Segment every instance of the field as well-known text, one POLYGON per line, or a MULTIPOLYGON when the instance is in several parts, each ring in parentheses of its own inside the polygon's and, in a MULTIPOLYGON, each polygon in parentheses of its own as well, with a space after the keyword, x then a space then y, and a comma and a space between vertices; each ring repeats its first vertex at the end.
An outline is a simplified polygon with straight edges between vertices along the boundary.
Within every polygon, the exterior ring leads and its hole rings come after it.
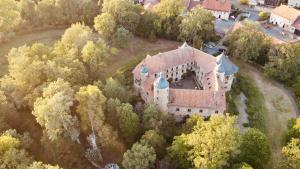
POLYGON ((291 118, 297 118, 298 109, 296 105, 295 101, 291 95, 291 93, 281 85, 276 82, 264 77, 264 75, 254 67, 239 61, 235 61, 241 69, 241 74, 247 76, 252 79, 253 84, 255 84, 258 89, 263 96, 263 101, 266 109, 265 113, 265 119, 264 123, 266 130, 266 134, 268 138, 271 145, 272 151, 272 156, 270 161, 266 168, 272 168, 280 161, 281 157, 281 151, 283 142, 283 138, 286 132, 288 120, 291 118))

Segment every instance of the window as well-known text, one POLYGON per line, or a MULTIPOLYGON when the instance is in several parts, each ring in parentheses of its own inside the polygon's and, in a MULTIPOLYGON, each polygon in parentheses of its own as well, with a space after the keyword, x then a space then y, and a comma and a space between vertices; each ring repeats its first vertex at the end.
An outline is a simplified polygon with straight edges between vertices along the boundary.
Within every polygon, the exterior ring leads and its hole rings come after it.
POLYGON ((204 111, 201 109, 198 111, 201 113, 204 111))
POLYGON ((157 77, 157 74, 154 74, 155 78, 157 77))
POLYGON ((182 70, 182 74, 184 71, 185 70, 182 70))
POLYGON ((175 73, 178 74, 178 72, 175 73))
POLYGON ((191 112, 191 109, 189 109, 186 111, 191 112))
POLYGON ((207 78, 208 81, 210 78, 207 78))
POLYGON ((211 83, 208 83, 209 86, 211 83))
POLYGON ((168 68, 167 71, 165 72, 168 72, 168 68))
POLYGON ((211 86, 208 88, 211 89, 211 86))
POLYGON ((176 111, 180 111, 180 109, 178 108, 176 108, 176 111))
POLYGON ((176 69, 178 69, 178 66, 176 66, 176 69))
POLYGON ((216 109, 215 114, 218 114, 218 111, 216 109))
POLYGON ((168 78, 168 75, 166 75, 166 78, 168 78))
POLYGON ((173 70, 173 68, 170 69, 173 70))

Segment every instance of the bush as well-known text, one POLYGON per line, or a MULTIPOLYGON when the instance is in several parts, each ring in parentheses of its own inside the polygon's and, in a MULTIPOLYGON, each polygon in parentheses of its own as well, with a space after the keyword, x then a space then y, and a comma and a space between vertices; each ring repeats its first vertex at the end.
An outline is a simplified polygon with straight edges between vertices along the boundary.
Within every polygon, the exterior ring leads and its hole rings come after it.
POLYGON ((248 5, 249 3, 249 1, 247 0, 239 0, 239 3, 242 5, 248 5))
POLYGON ((269 14, 263 11, 262 10, 259 14, 259 21, 263 21, 268 19, 269 18, 269 14))

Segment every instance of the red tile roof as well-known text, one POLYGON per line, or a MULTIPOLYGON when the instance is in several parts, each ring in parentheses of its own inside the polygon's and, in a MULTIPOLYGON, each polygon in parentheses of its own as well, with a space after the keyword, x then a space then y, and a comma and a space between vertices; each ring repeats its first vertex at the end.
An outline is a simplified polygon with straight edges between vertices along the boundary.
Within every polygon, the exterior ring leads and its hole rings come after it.
POLYGON ((231 5, 230 0, 204 0, 203 5, 202 3, 203 8, 210 10, 217 11, 221 11, 230 12, 231 10, 231 5))
POLYGON ((195 108, 203 108, 214 109, 225 110, 226 108, 226 101, 225 94, 222 92, 218 92, 206 90, 200 90, 180 89, 175 89, 171 88, 170 90, 169 88, 169 105, 172 106, 184 107, 195 108))
POLYGON ((294 23, 291 25, 294 27, 299 30, 300 30, 300 17, 298 17, 294 23))

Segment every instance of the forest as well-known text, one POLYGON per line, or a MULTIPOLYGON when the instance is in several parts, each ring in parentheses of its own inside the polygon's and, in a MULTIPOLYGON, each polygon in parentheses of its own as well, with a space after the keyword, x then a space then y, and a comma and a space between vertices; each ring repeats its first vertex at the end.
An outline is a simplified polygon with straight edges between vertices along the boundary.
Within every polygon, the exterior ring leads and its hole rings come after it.
MULTIPOLYGON (((34 43, 12 48, 6 56, 8 67, 4 76, 0 77, 0 169, 84 169, 101 168, 110 163, 116 163, 120 168, 129 169, 253 169, 266 169, 272 153, 270 141, 266 136, 263 97, 255 85, 246 77, 238 74, 232 96, 242 91, 248 96, 247 109, 249 116, 249 129, 243 134, 236 127, 237 114, 234 106, 223 116, 213 116, 206 118, 196 115, 191 116, 178 123, 174 117, 166 112, 158 112, 154 104, 145 104, 141 98, 134 93, 131 72, 142 57, 112 72, 108 71, 113 64, 109 59, 119 54, 122 49, 126 49, 133 38, 138 37, 154 43, 159 39, 166 39, 174 41, 185 41, 195 47, 201 48, 205 42, 216 41, 218 37, 214 34, 213 14, 201 8, 195 8, 186 18, 181 15, 185 10, 183 2, 176 0, 162 0, 153 11, 147 11, 140 5, 127 0, 0 0, 0 41, 7 42, 18 34, 63 26, 67 28, 59 40, 52 44, 34 43)), ((300 105, 300 44, 273 45, 268 37, 259 33, 258 27, 253 23, 248 23, 246 27, 238 29, 227 36, 228 55, 244 62, 257 65, 266 76, 282 83, 293 91, 299 107, 300 105)), ((283 169, 300 169, 300 118, 289 120, 282 150, 282 158, 274 168, 283 169)))

